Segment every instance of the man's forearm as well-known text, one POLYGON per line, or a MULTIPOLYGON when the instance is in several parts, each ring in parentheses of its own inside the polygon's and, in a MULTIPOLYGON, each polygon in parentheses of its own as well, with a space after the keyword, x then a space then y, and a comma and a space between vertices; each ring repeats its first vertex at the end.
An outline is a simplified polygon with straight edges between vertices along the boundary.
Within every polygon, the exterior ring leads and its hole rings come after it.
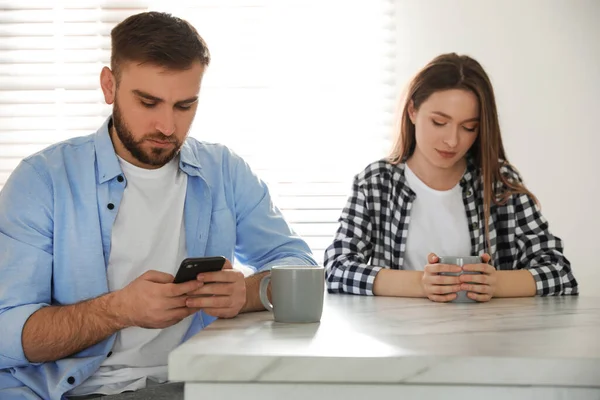
POLYGON ((25 356, 31 362, 47 362, 62 359, 85 349, 105 339, 126 326, 119 321, 119 317, 112 312, 112 300, 114 292, 103 296, 72 305, 64 306, 53 306, 45 307, 32 314, 25 324, 22 333, 22 343, 25 356))
MULTIPOLYGON (((240 312, 241 313, 259 311, 266 310, 260 299, 259 292, 260 282, 265 275, 269 274, 269 272, 263 272, 248 277, 245 279, 246 285, 246 303, 240 312)), ((271 299, 271 284, 269 283, 267 290, 267 294, 269 299, 271 299)))
POLYGON ((493 297, 531 297, 536 295, 536 284, 532 274, 527 270, 517 270, 513 271, 497 271, 497 281, 496 290, 493 297))

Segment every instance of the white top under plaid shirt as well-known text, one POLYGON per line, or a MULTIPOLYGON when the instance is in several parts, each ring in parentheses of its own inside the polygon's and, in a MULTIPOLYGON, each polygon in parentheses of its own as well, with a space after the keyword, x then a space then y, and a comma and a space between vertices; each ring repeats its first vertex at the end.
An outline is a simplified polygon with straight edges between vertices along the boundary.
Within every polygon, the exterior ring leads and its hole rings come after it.
MULTIPOLYGON (((340 224, 333 242, 325 252, 325 262, 328 291, 368 295, 373 295, 373 285, 376 275, 382 268, 403 269, 410 214, 415 195, 406 182, 404 174, 404 164, 393 165, 384 159, 371 164, 354 179, 352 193, 339 219, 340 224)), ((491 248, 488 252, 483 224, 484 217, 482 181, 479 177, 479 170, 469 160, 467 169, 460 182, 466 214, 469 222, 472 255, 482 255, 487 252, 492 256, 491 264, 498 270, 528 269, 534 277, 538 295, 578 294, 578 285, 572 273, 570 264, 563 254, 563 247, 561 239, 551 234, 546 220, 541 214, 539 208, 531 197, 519 194, 511 196, 506 204, 499 206, 491 204, 489 229, 491 248)), ((520 175, 509 165, 504 162, 500 172, 510 180, 522 182, 520 175)))

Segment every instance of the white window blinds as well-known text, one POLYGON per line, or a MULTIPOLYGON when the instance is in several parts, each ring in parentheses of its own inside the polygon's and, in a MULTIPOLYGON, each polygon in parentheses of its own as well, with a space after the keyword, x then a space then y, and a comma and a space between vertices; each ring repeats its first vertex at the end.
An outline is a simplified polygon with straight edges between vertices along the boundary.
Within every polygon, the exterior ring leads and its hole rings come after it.
POLYGON ((241 155, 269 185, 277 204, 296 230, 310 244, 319 262, 337 227, 337 219, 349 193, 353 176, 370 162, 385 155, 389 147, 396 86, 394 78, 394 9, 392 0, 242 0, 148 1, 88 0, 70 1, 0 0, 0 187, 22 158, 57 141, 94 132, 112 110, 104 104, 99 87, 99 72, 110 60, 110 31, 115 24, 132 14, 147 10, 167 11, 191 21, 207 43, 212 55, 212 61, 204 79, 198 113, 190 135, 201 140, 223 143, 241 155))

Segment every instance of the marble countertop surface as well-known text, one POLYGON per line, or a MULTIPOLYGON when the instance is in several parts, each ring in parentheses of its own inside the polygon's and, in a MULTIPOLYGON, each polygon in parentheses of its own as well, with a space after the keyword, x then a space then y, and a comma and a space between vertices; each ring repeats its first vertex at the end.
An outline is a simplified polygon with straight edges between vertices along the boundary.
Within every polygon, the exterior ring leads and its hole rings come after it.
POLYGON ((441 304, 422 299, 371 297, 335 294, 326 296, 321 322, 313 324, 286 324, 274 322, 270 312, 244 314, 230 320, 218 320, 173 351, 169 359, 169 379, 191 382, 287 382, 388 384, 392 383, 565 386, 574 387, 600 387, 600 297, 573 297, 494 299, 490 303, 470 304, 441 304))

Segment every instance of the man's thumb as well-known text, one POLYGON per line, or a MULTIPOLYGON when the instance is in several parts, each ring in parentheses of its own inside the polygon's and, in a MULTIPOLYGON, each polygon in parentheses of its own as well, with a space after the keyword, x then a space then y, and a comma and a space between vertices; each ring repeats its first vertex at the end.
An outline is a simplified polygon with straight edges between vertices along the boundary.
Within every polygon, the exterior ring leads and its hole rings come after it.
POLYGON ((154 270, 151 270, 146 272, 142 275, 143 279, 153 282, 158 283, 165 283, 163 284, 172 283, 174 280, 174 276, 170 274, 167 273, 154 270))

